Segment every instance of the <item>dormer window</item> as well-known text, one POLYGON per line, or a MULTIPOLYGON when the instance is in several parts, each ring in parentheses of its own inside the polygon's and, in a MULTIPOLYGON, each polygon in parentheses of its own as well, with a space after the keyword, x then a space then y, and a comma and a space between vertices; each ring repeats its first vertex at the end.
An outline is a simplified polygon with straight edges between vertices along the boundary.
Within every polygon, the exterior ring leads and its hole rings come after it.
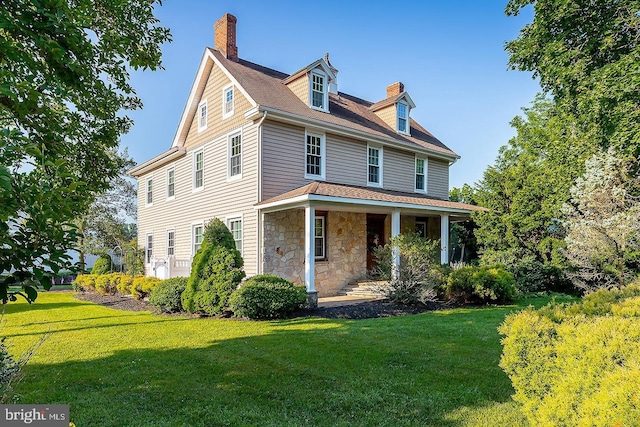
POLYGON ((323 111, 328 111, 328 91, 327 78, 325 74, 319 71, 313 70, 310 75, 310 107, 323 111))
POLYGON ((397 103, 397 129, 399 133, 409 134, 409 114, 408 116, 409 109, 407 105, 401 102, 397 103))

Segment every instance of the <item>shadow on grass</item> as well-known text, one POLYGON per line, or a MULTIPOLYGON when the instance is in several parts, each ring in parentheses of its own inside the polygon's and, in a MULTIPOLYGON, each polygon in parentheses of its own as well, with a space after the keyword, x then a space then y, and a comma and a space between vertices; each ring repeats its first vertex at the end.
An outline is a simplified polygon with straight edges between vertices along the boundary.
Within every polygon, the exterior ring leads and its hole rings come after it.
POLYGON ((476 310, 357 321, 332 320, 311 318, 272 322, 270 333, 211 342, 202 348, 155 349, 118 351, 109 357, 88 361, 27 365, 25 381, 17 387, 24 403, 67 403, 71 405, 71 419, 77 425, 126 426, 233 426, 250 425, 271 426, 412 425, 457 426, 447 415, 461 408, 479 408, 509 400, 512 389, 507 378, 498 366, 501 349, 496 327, 510 308, 491 308, 480 311, 476 310))

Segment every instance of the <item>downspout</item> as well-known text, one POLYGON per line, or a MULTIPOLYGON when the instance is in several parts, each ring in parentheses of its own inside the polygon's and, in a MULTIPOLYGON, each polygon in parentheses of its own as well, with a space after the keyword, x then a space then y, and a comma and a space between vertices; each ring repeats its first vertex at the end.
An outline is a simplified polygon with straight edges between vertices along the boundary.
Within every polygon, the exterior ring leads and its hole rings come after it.
MULTIPOLYGON (((258 136, 257 159, 257 202, 262 201, 262 129, 262 125, 267 116, 268 112, 264 110, 264 113, 257 125, 258 127, 258 136)), ((262 236, 262 218, 263 214, 261 210, 257 210, 256 213, 257 216, 256 221, 257 227, 256 262, 257 260, 256 271, 257 274, 262 274, 263 271, 261 254, 263 245, 262 236)))

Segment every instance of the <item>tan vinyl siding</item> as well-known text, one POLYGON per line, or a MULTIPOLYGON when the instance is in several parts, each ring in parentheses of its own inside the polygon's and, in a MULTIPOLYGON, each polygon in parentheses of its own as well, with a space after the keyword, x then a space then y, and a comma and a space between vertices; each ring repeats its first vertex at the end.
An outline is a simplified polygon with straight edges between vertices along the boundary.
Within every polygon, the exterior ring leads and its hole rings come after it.
POLYGON ((414 183, 415 153, 401 151, 385 147, 383 157, 383 185, 385 189, 406 192, 414 192, 414 183))
POLYGON ((262 143, 262 198, 265 200, 303 185, 311 181, 304 178, 305 158, 305 128, 297 127, 266 120, 263 124, 262 143))
POLYGON ((326 138, 327 144, 326 152, 327 156, 327 162, 326 177, 328 182, 340 183, 361 186, 366 186, 367 182, 367 143, 335 135, 328 134, 326 138))
POLYGON ((396 122, 397 118, 396 114, 396 106, 397 105, 393 104, 376 111, 375 110, 375 114, 379 116, 392 130, 397 130, 396 122))
POLYGON ((309 105, 309 83, 308 74, 303 74, 298 78, 288 83, 287 86, 293 93, 305 103, 305 105, 309 105))
POLYGON ((428 195, 448 200, 449 194, 449 163, 435 159, 429 158, 428 163, 427 191, 428 195))
POLYGON ((185 143, 187 148, 199 145, 217 136, 241 125, 245 121, 244 112, 253 107, 236 85, 234 88, 234 114, 226 119, 222 119, 223 88, 231 84, 231 80, 222 72, 220 68, 214 65, 210 73, 202 96, 201 101, 207 100, 207 129, 198 133, 198 122, 199 110, 197 110, 191 122, 185 143))
POLYGON ((192 255, 192 225, 199 222, 206 222, 218 216, 226 225, 226 217, 241 215, 243 220, 243 256, 247 275, 257 274, 257 243, 256 239, 257 221, 257 214, 253 207, 257 200, 257 126, 248 122, 242 128, 242 179, 227 181, 228 156, 227 155, 228 133, 222 134, 207 142, 188 149, 186 154, 173 162, 139 178, 138 213, 139 246, 144 248, 146 235, 151 232, 154 234, 154 257, 163 259, 166 255, 166 229, 175 228, 175 255, 177 259, 190 259, 192 255), (193 192, 193 154, 201 147, 204 153, 204 187, 202 191, 193 192), (170 166, 175 168, 175 200, 166 200, 167 170, 170 166), (154 202, 152 207, 145 207, 144 202, 145 198, 144 183, 151 174, 154 178, 154 202))

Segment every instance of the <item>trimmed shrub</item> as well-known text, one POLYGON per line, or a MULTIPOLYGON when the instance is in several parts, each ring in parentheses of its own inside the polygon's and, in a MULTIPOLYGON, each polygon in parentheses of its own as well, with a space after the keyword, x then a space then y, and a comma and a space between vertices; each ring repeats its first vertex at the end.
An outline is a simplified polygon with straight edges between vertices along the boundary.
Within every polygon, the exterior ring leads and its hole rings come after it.
POLYGON ((77 276, 75 280, 73 281, 72 286, 74 290, 79 292, 90 291, 95 291, 96 280, 97 276, 92 274, 82 274, 77 276))
POLYGON ((141 300, 148 296, 153 290, 161 281, 159 278, 143 276, 139 276, 134 278, 133 282, 130 288, 132 297, 137 300, 141 300))
POLYGON ((181 296, 185 289, 188 281, 188 277, 177 277, 161 281, 153 290, 149 298, 149 303, 161 312, 170 313, 178 312, 182 311, 182 305, 181 296))
POLYGON ((206 226, 202 245, 194 257, 192 262, 191 273, 186 288, 181 297, 183 308, 190 313, 202 313, 210 315, 221 314, 227 307, 229 297, 246 275, 242 269, 243 261, 240 252, 236 249, 232 234, 222 222, 216 218, 206 226))
POLYGON ((260 275, 249 278, 237 289, 233 292, 229 299, 229 307, 237 317, 247 317, 251 319, 269 319, 284 318, 305 306, 307 299, 307 294, 305 286, 297 286, 285 279, 272 275, 260 275))
POLYGON ((112 274, 103 274, 97 276, 95 280, 95 288, 96 292, 102 295, 114 295, 116 292, 116 286, 112 284, 112 274))
POLYGON ((513 275, 500 266, 464 266, 450 271, 445 289, 445 297, 450 300, 460 303, 502 303, 511 301, 516 292, 515 281, 513 275))
MULTIPOLYGON (((133 284, 135 277, 133 276, 126 275, 122 275, 119 280, 119 281, 116 286, 117 291, 124 295, 130 295, 131 293, 131 288, 133 284)), ((136 276, 139 277, 143 277, 141 276, 136 276)))
POLYGON ((578 303, 550 304, 538 310, 531 308, 508 316, 498 330, 504 336, 503 343, 504 348, 500 364, 511 380, 515 390, 514 399, 523 405, 523 410, 532 425, 546 426, 569 425, 636 425, 640 417, 640 320, 640 286, 632 285, 618 290, 594 292, 578 303))
POLYGON ((98 275, 106 274, 111 273, 111 269, 112 263, 111 257, 108 255, 101 255, 96 261, 92 267, 91 274, 98 275))
POLYGON ((511 272, 514 276, 516 287, 519 293, 529 293, 545 291, 568 293, 576 294, 576 290, 568 279, 564 276, 564 271, 561 267, 543 263, 525 258, 515 265, 507 267, 507 270, 511 272))

